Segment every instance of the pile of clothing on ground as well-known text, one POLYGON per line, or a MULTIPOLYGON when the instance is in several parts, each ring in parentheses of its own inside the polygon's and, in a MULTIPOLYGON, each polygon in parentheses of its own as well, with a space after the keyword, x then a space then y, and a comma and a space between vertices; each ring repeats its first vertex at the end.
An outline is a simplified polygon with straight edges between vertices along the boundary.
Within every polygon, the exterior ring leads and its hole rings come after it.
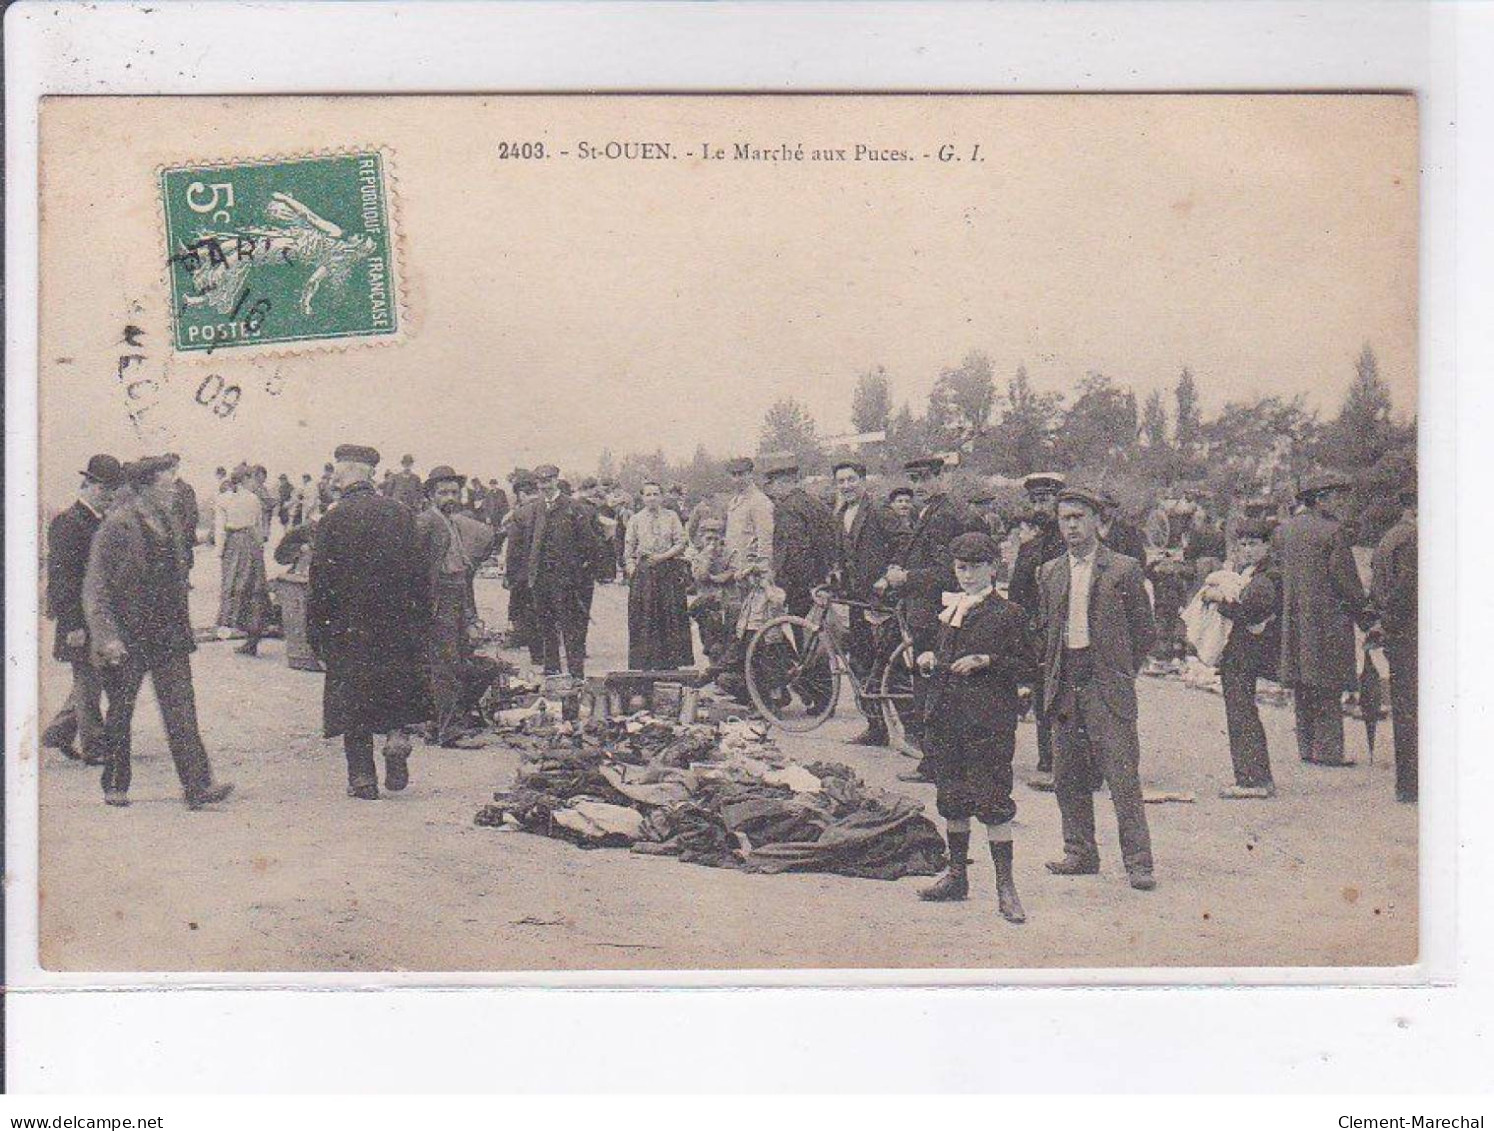
POLYGON ((504 740, 522 752, 515 787, 499 793, 475 815, 477 825, 515 829, 563 839, 585 847, 628 847, 637 853, 674 856, 691 863, 763 873, 822 872, 881 880, 939 874, 946 864, 943 839, 915 799, 867 787, 848 766, 822 762, 801 765, 782 757, 762 725, 741 721, 683 726, 642 713, 619 719, 559 723, 553 714, 533 715, 505 731, 504 740))

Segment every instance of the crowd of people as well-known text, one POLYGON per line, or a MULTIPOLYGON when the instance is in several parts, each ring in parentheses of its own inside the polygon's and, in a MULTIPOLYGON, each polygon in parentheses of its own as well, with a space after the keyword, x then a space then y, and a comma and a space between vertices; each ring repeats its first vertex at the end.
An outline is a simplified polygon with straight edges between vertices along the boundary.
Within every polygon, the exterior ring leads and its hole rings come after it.
MULTIPOLYGON (((278 526, 277 560, 305 575, 307 640, 325 669, 323 733, 343 739, 350 798, 380 797, 374 738, 383 734, 384 789, 407 787, 413 734, 441 747, 469 744, 472 708, 493 670, 476 652, 483 631, 474 588, 479 570, 501 563, 510 622, 506 636, 549 681, 584 680, 595 586, 623 581, 628 587, 628 665, 637 672, 670 672, 695 666, 694 622, 710 680, 740 698, 745 645, 772 616, 808 613, 822 587, 848 598, 847 653, 866 687, 886 655, 867 606, 901 603, 921 673, 904 729, 924 757, 904 779, 932 783, 949 842, 950 870, 921 896, 934 901, 965 899, 972 820, 983 823, 995 865, 1001 914, 1017 923, 1025 917, 1013 878, 1013 765, 1018 719, 1030 709, 1037 725, 1038 769, 1028 784, 1057 795, 1064 852, 1046 867, 1057 876, 1098 872, 1093 793, 1108 784, 1129 884, 1140 891, 1156 885, 1141 783, 1136 679, 1158 647, 1158 586, 1145 539, 1107 492, 1040 471, 1023 480, 1027 503, 1009 534, 986 497, 963 500, 947 488, 945 459, 932 455, 907 462, 905 483, 875 494, 866 464, 852 457, 833 464, 833 500, 808 489, 796 459, 780 454, 730 460, 724 496, 690 501, 676 485, 645 481, 635 499, 610 480, 585 478, 574 489, 554 464, 513 471, 504 487, 439 465, 421 478, 410 455, 379 480, 380 452, 364 445, 341 445, 319 479, 270 481, 263 466, 220 467, 208 538, 222 557, 218 632, 245 637, 239 652, 252 657, 273 622, 263 553, 278 526)), ((1193 586, 1200 603, 1227 625, 1218 665, 1235 780, 1222 797, 1266 801, 1276 792, 1255 692, 1262 676, 1292 689, 1300 760, 1316 766, 1346 766, 1342 696, 1357 685, 1357 628, 1389 658, 1398 800, 1417 799, 1415 487, 1402 496, 1403 514, 1375 549, 1369 590, 1362 585, 1343 522, 1352 481, 1327 474, 1302 482, 1291 515, 1252 514, 1198 530, 1211 567, 1193 586)), ((222 801, 233 787, 215 780, 198 731, 189 656, 196 644, 186 605, 200 510, 173 454, 126 463, 98 454, 82 473, 77 502, 50 523, 47 604, 56 625, 55 658, 72 665, 73 692, 42 741, 102 769, 106 804, 129 804, 131 723, 137 690, 150 675, 189 809, 222 801)), ((866 700, 859 745, 889 744, 883 706, 866 700)))

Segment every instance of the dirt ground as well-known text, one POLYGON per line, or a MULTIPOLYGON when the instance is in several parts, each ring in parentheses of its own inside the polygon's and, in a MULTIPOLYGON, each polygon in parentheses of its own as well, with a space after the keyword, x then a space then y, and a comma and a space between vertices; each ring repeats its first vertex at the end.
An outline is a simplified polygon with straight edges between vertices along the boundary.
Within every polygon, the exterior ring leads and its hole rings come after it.
MULTIPOLYGON (((1354 769, 1322 769, 1297 762, 1289 710, 1263 708, 1280 794, 1269 802, 1224 802, 1215 795, 1231 778, 1221 698, 1177 683, 1145 679, 1140 684, 1144 782, 1151 788, 1189 792, 1197 802, 1148 805, 1160 886, 1148 894, 1127 887, 1107 796, 1097 797, 1103 868, 1099 877, 1053 878, 1041 866, 1062 850, 1055 799, 1019 783, 1035 764, 1035 728, 1025 723, 1018 737, 1017 879, 1030 920, 1018 928, 999 919, 990 860, 978 850, 967 903, 930 905, 915 898, 925 879, 883 882, 824 875, 751 875, 477 827, 473 813, 514 775, 518 756, 498 742, 471 752, 416 747, 410 790, 375 804, 347 800, 340 744, 320 739, 321 676, 286 668, 282 642, 270 641, 257 659, 235 656, 229 643, 205 643, 193 658, 199 716, 216 773, 239 787, 220 811, 185 811, 150 691, 142 692, 136 719, 134 805, 121 811, 103 806, 97 772, 45 751, 41 777, 41 964, 69 971, 465 971, 675 969, 1393 965, 1415 962, 1417 950, 1417 810, 1394 802, 1389 725, 1383 725, 1374 767, 1367 764, 1363 727, 1347 723, 1354 769)), ((911 762, 895 753, 846 745, 859 723, 843 703, 840 714, 811 736, 782 736, 782 750, 796 758, 844 760, 874 784, 916 794, 933 810, 932 789, 894 780, 911 762)), ((626 590, 604 585, 595 601, 591 671, 626 666, 626 590)), ((216 558, 202 546, 195 577, 194 622, 210 624, 216 607, 216 558)), ((43 719, 67 694, 67 670, 43 661, 43 719)), ((489 623, 504 623, 502 586, 484 578, 478 595, 489 623)))

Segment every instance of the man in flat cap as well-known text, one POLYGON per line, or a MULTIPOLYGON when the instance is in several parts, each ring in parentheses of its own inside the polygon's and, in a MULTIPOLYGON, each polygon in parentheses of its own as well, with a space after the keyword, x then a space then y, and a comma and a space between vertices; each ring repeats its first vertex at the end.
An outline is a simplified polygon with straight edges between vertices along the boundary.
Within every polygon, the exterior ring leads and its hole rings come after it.
POLYGON ((1014 882, 1011 822, 1017 813, 1012 792, 1019 684, 1030 683, 1035 665, 1025 613, 993 591, 993 564, 1000 553, 995 540, 985 533, 962 533, 949 544, 959 591, 942 593, 935 645, 918 656, 918 666, 928 679, 926 742, 934 757, 938 813, 945 818, 950 857, 948 872, 919 896, 926 901, 964 900, 968 894, 967 855, 971 840, 970 820, 977 817, 985 826, 996 871, 1000 914, 1015 924, 1026 920, 1014 882))
MULTIPOLYGON (((1058 494, 1066 484, 1065 476, 1055 472, 1034 472, 1023 479, 1036 529, 1034 536, 1020 544, 1012 569, 1008 591, 1009 599, 1023 608, 1034 627, 1040 612, 1039 571, 1044 564, 1064 554, 1064 542, 1059 533, 1056 515, 1058 494)), ((1052 725, 1043 708, 1044 694, 1041 672, 1033 689, 1033 710, 1037 736, 1038 761, 1035 775, 1027 780, 1031 788, 1047 791, 1053 790, 1053 758, 1052 725)))
POLYGON ((112 455, 93 455, 82 473, 76 501, 50 521, 47 538, 47 615, 56 621, 53 657, 72 666, 73 684, 66 704, 42 733, 41 746, 61 751, 66 757, 93 765, 102 765, 101 677, 91 658, 83 604, 84 582, 91 546, 114 494, 123 482, 122 466, 112 455), (82 753, 72 744, 78 739, 82 753))
POLYGON ((131 497, 110 509, 93 540, 83 588, 83 609, 93 664, 100 670, 109 707, 103 723, 104 801, 111 806, 127 806, 132 775, 131 736, 135 700, 146 675, 150 676, 172 757, 188 808, 194 810, 225 800, 233 785, 215 782, 198 726, 190 660, 195 645, 189 614, 186 546, 170 508, 174 498, 175 464, 167 457, 150 455, 123 468, 131 497))
POLYGON ((765 490, 773 504, 773 576, 775 584, 785 592, 785 607, 791 615, 805 616, 813 604, 812 589, 825 583, 833 565, 835 530, 832 513, 802 487, 798 460, 790 454, 769 460, 765 456, 765 490))
POLYGON ((1390 691, 1396 771, 1396 799, 1406 804, 1418 801, 1418 589, 1417 490, 1414 480, 1399 490, 1400 517, 1381 539, 1373 555, 1371 593, 1373 604, 1381 619, 1385 655, 1390 668, 1390 691))
POLYGON ((515 539, 520 525, 520 516, 525 513, 526 506, 539 497, 538 486, 530 470, 518 467, 508 478, 514 493, 513 505, 503 520, 501 534, 505 542, 505 565, 504 586, 508 594, 509 647, 528 650, 531 662, 535 667, 542 667, 544 660, 543 643, 536 629, 533 600, 528 583, 526 570, 520 567, 516 573, 515 539))
MULTIPOLYGON (((835 571, 839 594, 859 602, 879 604, 885 587, 884 576, 898 544, 887 513, 867 492, 867 467, 856 459, 842 459, 832 467, 836 491, 835 546, 835 571)), ((863 609, 849 608, 848 659, 863 686, 872 684, 878 663, 876 633, 863 609)), ((881 703, 864 699, 859 705, 868 722, 865 729, 851 741, 854 745, 887 746, 889 735, 881 703)))
MULTIPOLYGON (((944 458, 937 456, 926 456, 906 462, 905 471, 912 483, 916 510, 913 527, 896 560, 885 572, 890 591, 903 601, 917 652, 932 648, 938 632, 941 595, 956 588, 950 545, 962 533, 987 533, 982 516, 943 490, 944 458)), ((922 696, 927 681, 914 682, 915 699, 913 712, 903 721, 910 741, 917 746, 921 737, 923 709, 922 696)), ((902 781, 934 781, 931 756, 927 751, 916 770, 898 775, 902 781)))
POLYGON ((334 480, 340 497, 320 522, 310 567, 307 626, 310 645, 326 669, 323 702, 324 737, 343 737, 349 798, 374 801, 380 797, 374 753, 374 734, 385 734, 385 787, 394 792, 407 787, 411 743, 403 729, 428 717, 428 704, 423 677, 431 600, 413 512, 404 504, 379 494, 372 483, 380 453, 366 446, 347 444, 336 448, 334 480))
POLYGON ((1274 552, 1282 573, 1281 651, 1278 681, 1293 690, 1298 749, 1302 762, 1325 766, 1345 766, 1354 764, 1345 757, 1342 694, 1357 687, 1355 623, 1367 628, 1374 621, 1343 523, 1352 486, 1348 479, 1331 473, 1307 478, 1297 495, 1305 510, 1282 524, 1275 534, 1274 552))
POLYGON ((430 736, 432 742, 447 748, 470 746, 464 726, 463 693, 467 674, 471 666, 478 621, 473 584, 477 568, 492 549, 494 539, 492 527, 460 511, 463 477, 446 465, 434 468, 425 481, 429 504, 416 518, 416 528, 430 601, 430 628, 427 641, 427 669, 432 709, 430 736))
POLYGON ((1097 530, 1106 501, 1094 491, 1070 486, 1058 495, 1058 524, 1068 552, 1042 566, 1039 575, 1044 705, 1055 725, 1055 788, 1063 826, 1064 856, 1046 866, 1057 875, 1097 874, 1100 860, 1094 822, 1093 771, 1097 765, 1108 782, 1117 817, 1123 858, 1132 888, 1149 891, 1155 886, 1152 852, 1139 777, 1140 754, 1135 683, 1156 631, 1139 563, 1101 544, 1097 530))
POLYGON ((571 500, 560 493, 558 467, 547 464, 533 469, 540 495, 517 510, 508 545, 507 571, 517 584, 521 578, 531 597, 540 661, 547 676, 560 675, 562 642, 567 670, 574 679, 585 678, 586 609, 579 591, 593 583, 593 569, 599 550, 593 545, 593 525, 571 500))
POLYGON ((401 470, 390 479, 390 497, 402 503, 410 509, 413 515, 423 509, 425 505, 424 485, 419 475, 413 472, 414 457, 406 453, 401 460, 401 470))
POLYGON ((744 659, 745 637, 760 628, 767 620, 767 591, 773 585, 774 523, 772 503, 754 480, 754 461, 748 457, 737 457, 728 461, 726 468, 732 485, 726 508, 723 544, 728 559, 731 584, 725 611, 728 630, 733 634, 728 664, 734 671, 727 677, 728 689, 745 694, 735 683, 744 659))

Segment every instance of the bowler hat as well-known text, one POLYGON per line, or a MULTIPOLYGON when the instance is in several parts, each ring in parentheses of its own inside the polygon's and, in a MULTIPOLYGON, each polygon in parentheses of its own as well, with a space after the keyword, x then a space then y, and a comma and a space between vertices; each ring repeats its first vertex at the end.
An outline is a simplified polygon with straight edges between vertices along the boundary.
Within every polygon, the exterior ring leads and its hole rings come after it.
POLYGON ((798 460, 790 453, 770 453, 760 456, 759 469, 763 475, 769 479, 785 476, 796 475, 800 470, 798 460))
POLYGON ((370 446, 354 444, 344 444, 338 446, 334 452, 334 459, 338 462, 349 462, 375 466, 379 463, 381 457, 379 452, 370 446))
POLYGON ((459 487, 465 485, 466 477, 455 472, 453 468, 447 465, 440 465, 433 469, 429 474, 425 482, 424 487, 427 492, 431 491, 439 483, 447 481, 456 481, 459 487))
POLYGON ((995 561, 999 553, 997 543, 989 535, 977 532, 967 532, 956 537, 950 544, 950 553, 956 561, 989 563, 995 561))
POLYGON ((115 457, 105 454, 97 454, 90 458, 85 470, 80 473, 87 478, 103 486, 112 488, 118 486, 123 481, 123 472, 120 462, 115 457))

